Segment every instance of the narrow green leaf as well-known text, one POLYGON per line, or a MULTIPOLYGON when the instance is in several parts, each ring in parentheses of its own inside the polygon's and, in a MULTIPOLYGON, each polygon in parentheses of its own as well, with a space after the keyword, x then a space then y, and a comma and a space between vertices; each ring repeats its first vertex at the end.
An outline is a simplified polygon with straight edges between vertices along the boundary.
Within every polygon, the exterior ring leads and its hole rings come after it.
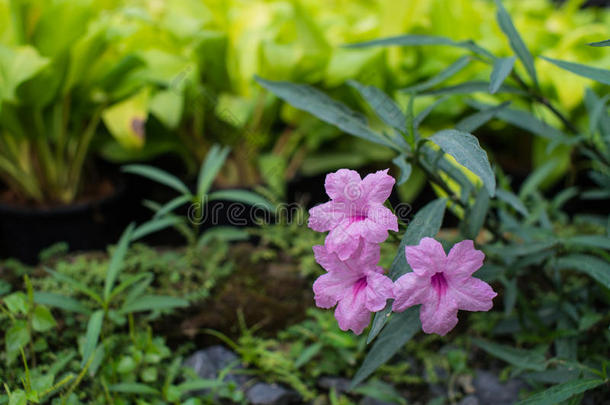
POLYGON ((139 175, 170 187, 183 194, 190 195, 190 192, 187 186, 175 176, 171 174, 152 166, 136 164, 123 166, 121 171, 128 173, 139 175))
POLYGON ((149 395, 158 395, 159 391, 147 385, 140 383, 130 382, 132 383, 120 383, 109 386, 108 389, 111 392, 117 392, 130 394, 149 395))
POLYGON ((535 169, 533 173, 529 175, 523 183, 519 192, 519 197, 522 199, 534 193, 539 189, 541 184, 552 174, 560 163, 558 159, 552 159, 535 169))
POLYGON ((135 241, 144 237, 150 234, 161 230, 184 222, 183 218, 175 216, 169 216, 167 217, 154 218, 142 224, 135 229, 131 237, 131 241, 135 241))
POLYGON ((552 405, 560 403, 574 396, 604 384, 604 380, 598 379, 579 379, 570 381, 557 385, 533 395, 517 403, 517 405, 552 405))
POLYGON ((561 270, 567 269, 586 274, 600 283, 606 288, 610 289, 610 263, 597 257, 580 254, 572 254, 567 256, 559 258, 556 263, 557 268, 561 270))
POLYGON ((418 93, 424 90, 430 89, 435 86, 452 77, 460 71, 464 69, 473 59, 469 56, 462 56, 448 67, 435 76, 429 79, 422 83, 417 84, 406 88, 401 89, 401 91, 406 92, 413 92, 418 93))
POLYGON ((428 116, 437 106, 445 101, 450 97, 447 96, 443 96, 427 107, 423 110, 414 118, 413 125, 416 130, 428 116))
POLYGON ((496 0, 497 9, 497 13, 496 15, 498 23, 500 27, 509 40, 510 46, 521 61, 532 80, 537 86, 538 82, 533 58, 515 27, 510 16, 502 4, 502 0, 496 0))
POLYGON ((477 138, 469 133, 451 129, 439 131, 429 138, 433 142, 439 146, 444 152, 455 158, 457 162, 471 171, 481 179, 490 196, 494 197, 496 184, 495 177, 486 153, 480 146, 477 138))
POLYGON ((606 40, 604 40, 602 41, 589 43, 588 45, 595 47, 603 47, 610 46, 610 39, 606 40))
POLYGON ((119 311, 124 314, 135 312, 140 312, 158 310, 166 310, 181 307, 187 307, 189 303, 188 301, 183 299, 169 296, 151 295, 145 295, 125 304, 119 311))
POLYGON ((481 189, 477 194, 474 203, 468 207, 461 223, 461 230, 465 237, 472 240, 476 239, 483 225, 489 209, 489 198, 488 193, 481 189))
POLYGON ((354 80, 348 80, 347 84, 356 89, 372 108, 385 124, 397 130, 402 133, 406 133, 406 118, 396 103, 386 94, 375 86, 366 86, 354 80))
POLYGON ((188 195, 181 195, 171 200, 164 205, 156 211, 154 216, 155 218, 162 217, 171 212, 175 209, 192 201, 192 197, 188 195))
POLYGON ((34 301, 38 304, 45 305, 61 309, 68 311, 89 315, 90 311, 87 307, 83 306, 78 300, 68 297, 54 293, 44 292, 35 292, 34 295, 34 301))
POLYGON ((184 382, 177 386, 177 388, 183 395, 189 392, 193 391, 214 389, 220 387, 226 383, 222 381, 215 379, 214 380, 210 379, 195 379, 197 380, 192 380, 184 382))
POLYGON ((104 311, 100 310, 96 310, 91 316, 88 322, 83 350, 83 359, 81 363, 81 368, 88 362, 96 347, 98 342, 101 331, 103 321, 104 317, 104 311))
POLYGON ((297 369, 309 362, 312 358, 318 354, 323 347, 323 345, 321 342, 317 342, 304 349, 300 356, 296 359, 294 365, 297 369))
MULTIPOLYGON (((478 93, 476 92, 488 93, 489 89, 490 83, 485 81, 467 81, 459 84, 422 92, 421 95, 444 95, 465 94, 478 93)), ((525 96, 527 94, 522 90, 506 84, 502 84, 496 92, 502 93, 506 93, 525 96)))
POLYGON ((128 277, 123 281, 115 288, 112 291, 109 297, 109 301, 112 301, 114 298, 137 282, 144 279, 152 279, 154 277, 152 273, 146 272, 144 273, 139 273, 128 277))
POLYGON ((602 235, 576 235, 563 239, 564 244, 569 247, 584 247, 604 249, 610 251, 610 237, 602 235))
POLYGON ((509 191, 502 189, 496 189, 496 197, 500 200, 508 204, 518 212, 527 217, 529 214, 529 212, 521 200, 513 193, 509 191))
POLYGON ((466 132, 472 133, 481 126, 485 124, 492 119, 502 110, 506 108, 510 105, 510 101, 506 101, 496 106, 492 106, 488 108, 479 111, 460 120, 456 125, 456 129, 466 132))
MULTIPOLYGON (((505 108, 497 112, 496 116, 500 119, 517 127, 521 128, 546 139, 557 141, 562 143, 569 144, 573 142, 573 139, 561 131, 551 126, 535 117, 527 111, 508 108, 505 108)), ((490 107, 490 105, 470 100, 466 102, 471 106, 478 109, 486 109, 490 107)))
POLYGON ((200 169, 198 180, 197 195, 198 199, 201 201, 208 192, 213 182, 224 163, 230 151, 229 147, 221 147, 215 144, 211 148, 207 155, 200 169))
POLYGON ((489 92, 493 94, 497 92, 504 81, 512 71, 516 59, 513 55, 512 57, 503 58, 499 58, 494 60, 492 72, 490 78, 489 92))
POLYGON ((541 58, 546 60, 563 69, 571 72, 578 75, 610 86, 610 70, 587 66, 581 64, 558 60, 542 56, 541 58))
POLYGON ((266 199, 260 195, 251 191, 234 189, 236 190, 222 190, 213 192, 209 194, 210 201, 219 200, 225 200, 237 202, 241 202, 245 204, 251 205, 257 208, 262 208, 268 211, 274 211, 274 206, 266 199))
POLYGON ((546 360, 544 354, 539 351, 521 349, 495 343, 480 339, 473 338, 473 343, 490 354, 522 369, 528 370, 541 371, 546 368, 546 360))
POLYGON ((95 301, 101 305, 103 305, 103 301, 101 297, 94 291, 90 288, 79 282, 63 274, 54 271, 48 268, 44 269, 53 276, 57 280, 68 284, 76 290, 81 292, 87 295, 95 301))
POLYGON ((419 306, 409 308, 401 313, 394 314, 386 326, 381 332, 377 338, 371 349, 367 354, 361 366, 355 375, 351 383, 352 389, 363 381, 382 365, 386 362, 399 350, 420 330, 421 326, 419 315, 419 306))
POLYGON ((350 109, 343 104, 332 99, 325 94, 310 86, 306 85, 286 82, 266 80, 256 76, 257 82, 262 86, 290 104, 294 107, 310 113, 322 120, 337 127, 345 132, 363 139, 395 149, 398 149, 392 142, 380 134, 375 132, 369 128, 364 117, 360 114, 350 109))
POLYGON ((409 178, 411 174, 412 170, 412 166, 407 161, 405 155, 399 155, 392 160, 393 163, 400 168, 401 173, 399 178, 397 181, 397 185, 404 184, 409 178))
POLYGON ((218 226, 207 230, 200 238, 197 245, 200 248, 206 245, 211 241, 215 239, 228 242, 232 241, 245 240, 249 239, 249 234, 246 230, 238 228, 226 226, 218 226))
POLYGON ((352 44, 345 45, 346 48, 358 48, 378 46, 413 46, 436 45, 444 45, 466 49, 476 54, 486 57, 493 60, 495 56, 485 49, 478 46, 471 40, 461 41, 457 42, 445 37, 428 35, 400 35, 398 36, 390 37, 352 44))
POLYGON ((124 231, 110 259, 106 273, 106 276, 104 288, 104 297, 106 300, 109 296, 116 280, 124 264, 124 259, 128 249, 129 243, 131 242, 135 224, 131 223, 124 231))
MULTIPOLYGON (((437 234, 441 227, 445 212, 447 199, 438 199, 429 203, 420 210, 409 223, 406 231, 403 236, 399 245, 397 253, 390 267, 388 276, 394 281, 407 272, 411 270, 405 258, 405 246, 410 245, 417 245, 423 237, 433 237, 437 234)), ((391 311, 391 303, 388 303, 385 309, 375 314, 372 326, 367 339, 367 344, 371 342, 379 333, 387 320, 388 315, 391 311)))

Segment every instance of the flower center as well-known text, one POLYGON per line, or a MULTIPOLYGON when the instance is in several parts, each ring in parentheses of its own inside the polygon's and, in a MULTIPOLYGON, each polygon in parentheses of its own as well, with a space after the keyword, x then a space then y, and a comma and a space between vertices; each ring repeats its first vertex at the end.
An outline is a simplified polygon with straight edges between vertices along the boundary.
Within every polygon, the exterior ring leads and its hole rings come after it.
POLYGON ((350 224, 356 222, 362 221, 366 219, 367 218, 365 215, 361 214, 357 214, 350 217, 350 224))
POLYGON ((356 282, 353 287, 353 293, 355 297, 358 294, 367 287, 367 281, 366 277, 363 277, 356 281, 356 282))
POLYGON ((448 287, 448 285, 443 273, 442 272, 438 272, 432 276, 430 281, 431 281, 432 286, 435 290, 439 296, 440 296, 444 295, 448 287))

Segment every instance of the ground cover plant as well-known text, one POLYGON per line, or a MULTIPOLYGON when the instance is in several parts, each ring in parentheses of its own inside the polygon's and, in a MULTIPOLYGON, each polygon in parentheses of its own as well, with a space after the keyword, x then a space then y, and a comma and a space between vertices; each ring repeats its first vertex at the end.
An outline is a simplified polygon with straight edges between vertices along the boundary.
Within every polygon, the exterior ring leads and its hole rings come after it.
POLYGON ((78 199, 94 163, 86 159, 96 153, 123 164, 116 169, 152 190, 138 201, 137 219, 102 251, 73 252, 63 240, 40 252, 38 264, 29 266, 12 259, 0 260, 0 403, 12 404, 385 404, 605 404, 610 396, 610 215, 610 148, 608 12, 569 1, 559 5, 537 0, 521 6, 515 1, 312 2, 234 2, 14 1, 0 1, 0 146, 0 175, 29 203, 55 205, 78 199), (228 210, 221 222, 209 215, 220 202, 252 215, 246 227, 228 210), (44 81, 59 85, 40 106, 28 96, 44 93, 44 81), (167 152, 180 156, 179 169, 165 160, 139 161, 167 152), (73 22, 53 30, 48 22, 61 19, 73 22), (152 241, 166 234, 172 242, 157 246, 152 241), (91 124, 91 132, 78 130, 83 122, 91 124), (449 21, 449 6, 457 16, 449 21))

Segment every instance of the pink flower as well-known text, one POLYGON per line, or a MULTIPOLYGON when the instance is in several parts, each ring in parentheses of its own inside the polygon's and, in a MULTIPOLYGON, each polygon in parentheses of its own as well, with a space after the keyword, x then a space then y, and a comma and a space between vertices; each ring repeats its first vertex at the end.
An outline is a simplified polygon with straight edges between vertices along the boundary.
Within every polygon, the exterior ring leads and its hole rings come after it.
POLYGON ((343 261, 334 253, 329 252, 325 246, 319 245, 313 247, 316 261, 329 272, 321 276, 314 282, 313 288, 315 295, 316 306, 323 308, 331 308, 336 305, 335 316, 341 329, 345 331, 350 330, 359 335, 370 322, 370 314, 385 308, 387 298, 392 298, 393 282, 383 274, 383 269, 377 265, 380 255, 379 246, 362 241, 351 258, 343 261))
POLYGON ((472 240, 465 240, 454 245, 450 252, 446 256, 441 244, 434 239, 425 237, 417 246, 405 246, 406 259, 413 271, 400 277, 394 284, 394 296, 393 311, 400 312, 413 305, 422 304, 420 315, 423 331, 427 333, 435 333, 443 336, 456 326, 458 321, 457 314, 458 310, 477 311, 488 311, 493 307, 492 299, 497 295, 488 284, 479 279, 472 277, 472 274, 482 266, 484 258, 483 252, 476 250, 472 240))
POLYGON ((389 198, 395 179, 387 174, 388 169, 367 175, 363 180, 355 170, 341 169, 334 173, 330 173, 326 176, 325 187, 331 201, 312 208, 309 212, 310 216, 308 225, 313 230, 321 232, 330 231, 325 241, 325 246, 329 253, 337 253, 340 259, 344 260, 351 256, 357 249, 361 238, 370 243, 382 243, 388 236, 388 230, 398 231, 397 217, 387 208, 382 205, 389 198))

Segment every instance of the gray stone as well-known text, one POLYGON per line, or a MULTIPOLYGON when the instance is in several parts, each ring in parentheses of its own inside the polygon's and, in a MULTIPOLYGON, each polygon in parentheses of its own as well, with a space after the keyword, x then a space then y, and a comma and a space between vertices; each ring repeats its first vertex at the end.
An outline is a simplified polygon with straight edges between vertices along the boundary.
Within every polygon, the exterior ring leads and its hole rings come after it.
POLYGON ((198 376, 204 379, 216 379, 221 372, 231 365, 231 371, 226 374, 225 381, 234 382, 238 388, 242 386, 248 381, 248 376, 241 373, 244 369, 240 362, 239 357, 232 351, 220 345, 215 345, 196 352, 186 359, 184 365, 192 368, 196 372, 198 376))
POLYGON ((288 405, 301 403, 301 399, 298 393, 292 390, 288 389, 276 384, 269 384, 260 382, 255 384, 247 390, 246 395, 247 402, 253 405, 288 405))
POLYGON ((465 397, 457 404, 460 405, 480 405, 480 403, 478 399, 475 395, 469 395, 465 397))
POLYGON ((330 391, 334 388, 337 394, 345 393, 345 392, 349 391, 350 383, 351 385, 351 380, 346 378, 340 377, 334 377, 326 376, 320 378, 317 382, 318 387, 325 390, 330 391))
POLYGON ((502 383, 494 373, 483 370, 477 370, 476 375, 473 381, 473 385, 475 389, 475 393, 480 405, 511 405, 517 402, 519 398, 519 391, 528 387, 522 380, 516 379, 511 379, 502 383))

